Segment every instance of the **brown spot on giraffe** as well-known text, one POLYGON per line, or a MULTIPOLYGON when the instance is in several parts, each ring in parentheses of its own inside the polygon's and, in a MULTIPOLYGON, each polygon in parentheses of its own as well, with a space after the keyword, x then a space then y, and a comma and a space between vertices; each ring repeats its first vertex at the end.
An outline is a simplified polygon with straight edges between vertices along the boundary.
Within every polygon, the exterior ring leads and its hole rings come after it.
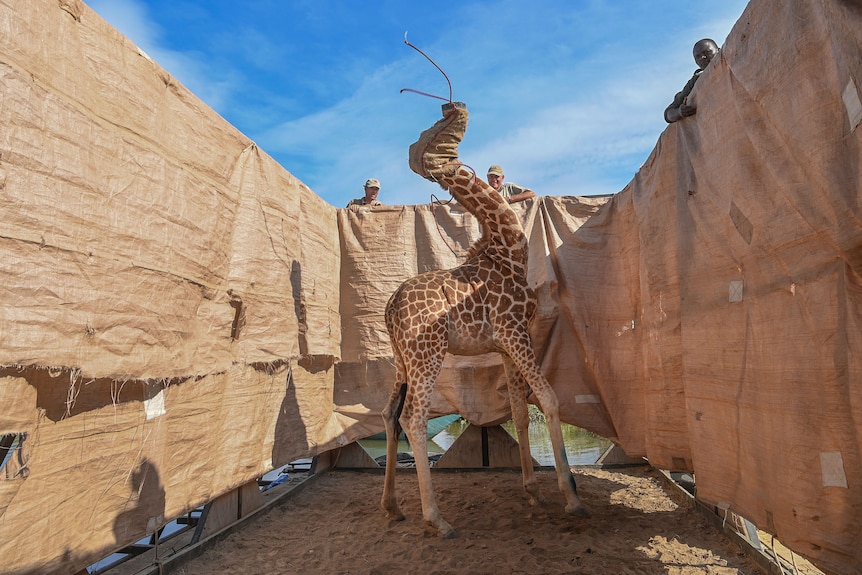
POLYGON ((467 109, 453 107, 410 147, 410 166, 417 174, 436 182, 477 218, 482 228, 482 237, 470 248, 465 263, 453 269, 427 272, 406 280, 393 293, 385 309, 385 319, 390 338, 396 370, 395 385, 383 413, 387 436, 387 453, 382 506, 391 518, 404 519, 395 497, 395 471, 398 435, 403 428, 414 451, 424 519, 444 537, 454 536, 455 530, 440 514, 433 489, 426 449, 427 423, 431 406, 431 394, 446 354, 465 355, 500 352, 506 373, 509 398, 518 438, 524 488, 533 504, 544 500, 536 484, 529 444, 526 385, 532 390, 547 419, 554 452, 559 487, 567 499, 566 511, 572 515, 589 516, 578 496, 563 444, 557 396, 539 369, 527 327, 537 307, 535 291, 527 285, 527 241, 519 219, 499 193, 458 161, 457 148, 467 127, 467 109))

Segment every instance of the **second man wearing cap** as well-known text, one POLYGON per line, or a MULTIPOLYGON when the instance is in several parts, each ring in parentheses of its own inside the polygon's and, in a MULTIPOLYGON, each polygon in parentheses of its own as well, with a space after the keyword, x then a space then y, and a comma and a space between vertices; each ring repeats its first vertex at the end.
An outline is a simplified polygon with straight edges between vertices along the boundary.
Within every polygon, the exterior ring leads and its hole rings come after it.
POLYGON ((505 175, 500 165, 491 165, 488 170, 487 175, 487 182, 506 199, 510 203, 523 201, 530 198, 533 198, 537 195, 530 189, 511 182, 504 183, 505 175))

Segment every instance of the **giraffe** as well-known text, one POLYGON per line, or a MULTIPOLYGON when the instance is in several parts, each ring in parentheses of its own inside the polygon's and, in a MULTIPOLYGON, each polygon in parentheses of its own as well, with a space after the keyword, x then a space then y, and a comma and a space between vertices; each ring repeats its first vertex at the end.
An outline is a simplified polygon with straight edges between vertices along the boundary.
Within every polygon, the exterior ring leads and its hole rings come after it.
POLYGON ((535 395, 547 421, 554 452, 558 485, 566 499, 566 513, 587 518, 589 514, 579 499, 563 443, 557 396, 539 369, 527 327, 538 306, 535 291, 527 285, 527 241, 519 219, 499 193, 458 160, 457 148, 467 127, 468 112, 461 102, 443 105, 443 116, 410 147, 410 167, 417 174, 436 182, 477 218, 483 234, 470 249, 464 262, 457 268, 427 272, 407 280, 391 295, 385 310, 385 319, 391 342, 396 370, 396 384, 382 413, 387 436, 387 457, 381 506, 391 519, 404 519, 395 497, 395 474, 398 437, 402 428, 413 448, 424 520, 446 538, 457 536, 456 530, 441 516, 432 484, 426 442, 432 392, 446 353, 467 356, 499 351, 503 361, 510 404, 518 438, 523 484, 531 505, 545 502, 534 475, 528 437, 527 384, 535 395))

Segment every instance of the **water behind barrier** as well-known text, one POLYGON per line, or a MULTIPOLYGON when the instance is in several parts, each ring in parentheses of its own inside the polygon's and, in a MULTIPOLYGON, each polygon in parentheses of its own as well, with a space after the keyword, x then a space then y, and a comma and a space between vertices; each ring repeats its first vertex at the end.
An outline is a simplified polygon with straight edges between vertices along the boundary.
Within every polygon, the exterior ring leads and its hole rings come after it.
MULTIPOLYGON (((562 428, 564 442, 570 465, 594 465, 612 443, 608 440, 582 428, 563 423, 562 428)), ((538 464, 544 466, 554 466, 553 450, 547 425, 544 421, 531 421, 529 427, 531 454, 538 464)), ((428 455, 443 454, 469 425, 465 420, 461 419, 452 423, 441 432, 427 441, 428 455)), ((386 439, 364 439, 359 442, 374 459, 386 454, 386 439)), ((412 453, 412 449, 407 441, 399 440, 398 453, 412 453)), ((517 438, 514 425, 511 421, 501 425, 511 436, 517 438)))

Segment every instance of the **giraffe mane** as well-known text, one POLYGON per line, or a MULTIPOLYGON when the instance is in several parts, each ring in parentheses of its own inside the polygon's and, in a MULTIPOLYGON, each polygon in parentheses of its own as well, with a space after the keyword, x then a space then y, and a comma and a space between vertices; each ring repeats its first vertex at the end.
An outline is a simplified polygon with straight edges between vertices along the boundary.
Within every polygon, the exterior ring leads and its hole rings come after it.
POLYGON ((465 261, 468 261, 482 254, 489 246, 491 241, 489 236, 486 232, 484 226, 482 228, 483 234, 470 248, 466 256, 465 261))

